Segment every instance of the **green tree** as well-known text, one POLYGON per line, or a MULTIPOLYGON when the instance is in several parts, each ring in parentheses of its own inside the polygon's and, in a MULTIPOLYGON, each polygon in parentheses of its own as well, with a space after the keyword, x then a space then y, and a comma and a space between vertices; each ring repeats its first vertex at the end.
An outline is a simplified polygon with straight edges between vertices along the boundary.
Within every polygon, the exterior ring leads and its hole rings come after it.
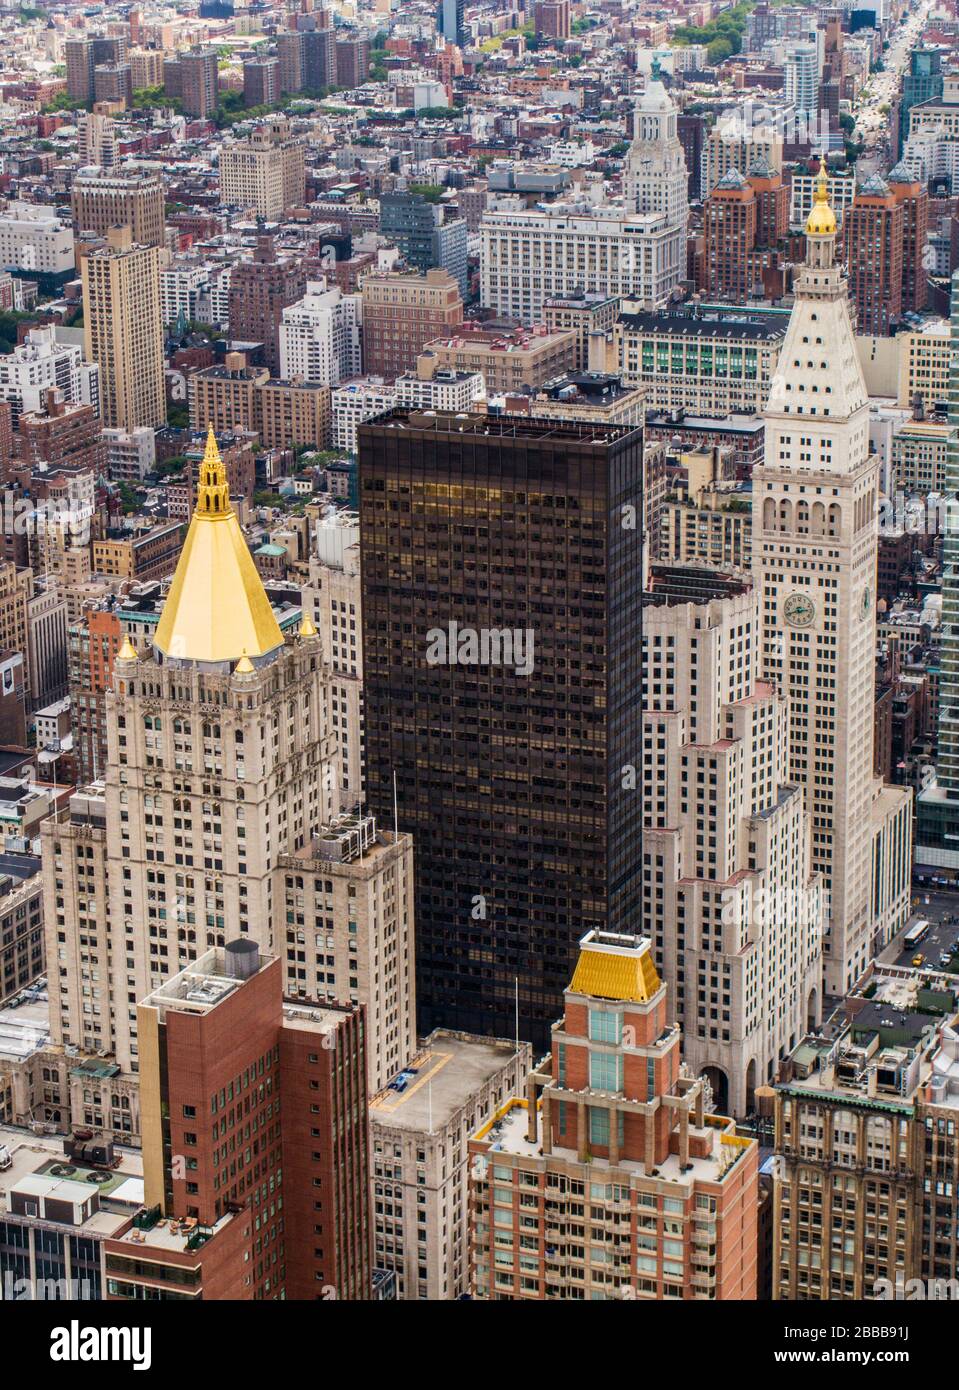
POLYGON ((738 50, 734 45, 732 40, 728 38, 717 38, 708 44, 707 49, 708 62, 712 65, 717 65, 738 50))
POLYGON ((423 196, 428 202, 437 203, 441 201, 444 191, 443 187, 440 185, 421 183, 414 183, 409 186, 409 191, 423 196))

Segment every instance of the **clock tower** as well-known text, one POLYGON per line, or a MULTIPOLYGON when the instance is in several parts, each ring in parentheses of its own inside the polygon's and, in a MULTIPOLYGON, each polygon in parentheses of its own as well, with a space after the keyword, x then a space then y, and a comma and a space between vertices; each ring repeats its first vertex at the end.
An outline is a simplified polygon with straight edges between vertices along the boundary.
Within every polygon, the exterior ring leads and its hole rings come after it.
POLYGON ((869 454, 868 397, 855 346, 844 276, 835 261, 836 226, 822 169, 806 228, 807 260, 795 283, 795 302, 765 414, 765 461, 753 474, 753 556, 762 622, 762 673, 789 700, 789 779, 803 786, 811 824, 811 866, 822 875, 827 895, 824 959, 827 992, 844 993, 866 967, 908 900, 908 855, 903 886, 901 874, 879 896, 873 879, 876 844, 886 853, 887 815, 895 818, 895 853, 903 853, 902 789, 884 788, 873 773, 876 626, 873 598, 877 571, 879 478, 877 459, 869 454))

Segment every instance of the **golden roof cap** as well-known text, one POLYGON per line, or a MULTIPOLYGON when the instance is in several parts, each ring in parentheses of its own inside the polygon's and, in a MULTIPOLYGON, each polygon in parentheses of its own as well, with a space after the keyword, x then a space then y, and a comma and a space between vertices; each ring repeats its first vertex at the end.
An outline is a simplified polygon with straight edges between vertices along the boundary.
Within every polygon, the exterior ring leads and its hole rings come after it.
POLYGON ((126 661, 136 661, 139 659, 138 654, 130 639, 129 635, 125 634, 123 642, 117 653, 117 660, 126 661))
POLYGON ((318 635, 315 625, 309 615, 304 611, 298 633, 301 638, 312 638, 318 635))
POLYGON ((828 200, 828 182, 824 158, 821 159, 820 168, 814 187, 813 204, 805 228, 806 235, 818 236, 835 235, 837 228, 836 218, 828 200))
POLYGON ((234 674, 240 674, 245 675, 255 673, 255 669, 248 655, 244 652, 234 669, 234 674))
POLYGON ((653 962, 648 939, 630 939, 633 944, 621 946, 609 945, 602 935, 591 933, 583 941, 577 965, 569 988, 570 992, 597 998, 630 1002, 647 1002, 661 989, 661 982, 653 962))
POLYGON ((227 477, 211 425, 199 474, 196 506, 154 637, 154 647, 170 658, 208 663, 235 662, 242 656, 260 657, 283 646, 283 637, 230 501, 227 477))

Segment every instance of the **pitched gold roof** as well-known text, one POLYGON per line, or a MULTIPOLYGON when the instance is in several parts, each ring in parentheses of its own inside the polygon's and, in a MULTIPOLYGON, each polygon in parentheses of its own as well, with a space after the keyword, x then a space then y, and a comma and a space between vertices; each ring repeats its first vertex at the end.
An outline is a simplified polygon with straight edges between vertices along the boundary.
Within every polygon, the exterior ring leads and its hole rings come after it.
POLYGON ((117 653, 117 659, 123 661, 134 661, 138 660, 138 654, 129 637, 129 635, 125 635, 123 643, 117 653))
POLYGON ((245 654, 250 658, 261 657, 283 645, 284 640, 230 502, 226 474, 211 425, 200 470, 196 507, 156 631, 154 645, 167 657, 209 663, 235 661, 245 654))
POLYGON ((318 635, 315 625, 309 615, 304 611, 298 634, 302 638, 312 638, 318 635))
POLYGON ((636 1002, 648 1002, 662 986, 648 948, 641 952, 623 952, 603 950, 591 950, 587 943, 581 951, 570 987, 570 992, 598 998, 636 1002))
POLYGON ((822 236, 835 234, 837 229, 836 218, 828 200, 828 183, 824 159, 820 163, 820 170, 815 183, 813 205, 806 223, 806 235, 822 236))

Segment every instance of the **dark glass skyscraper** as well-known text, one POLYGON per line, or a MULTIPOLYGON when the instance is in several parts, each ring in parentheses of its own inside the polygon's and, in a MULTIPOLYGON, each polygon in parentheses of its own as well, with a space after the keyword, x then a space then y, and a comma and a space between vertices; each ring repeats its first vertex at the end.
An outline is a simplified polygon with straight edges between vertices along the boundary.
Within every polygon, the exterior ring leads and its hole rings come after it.
POLYGON ((421 1031, 439 1024, 490 1034, 512 1035, 517 979, 521 1035, 544 1045, 586 930, 636 930, 640 890, 641 608, 642 431, 632 428, 510 417, 421 414, 397 410, 359 428, 367 789, 369 810, 392 823, 395 772, 399 825, 414 834, 417 894, 416 940, 421 1031))

